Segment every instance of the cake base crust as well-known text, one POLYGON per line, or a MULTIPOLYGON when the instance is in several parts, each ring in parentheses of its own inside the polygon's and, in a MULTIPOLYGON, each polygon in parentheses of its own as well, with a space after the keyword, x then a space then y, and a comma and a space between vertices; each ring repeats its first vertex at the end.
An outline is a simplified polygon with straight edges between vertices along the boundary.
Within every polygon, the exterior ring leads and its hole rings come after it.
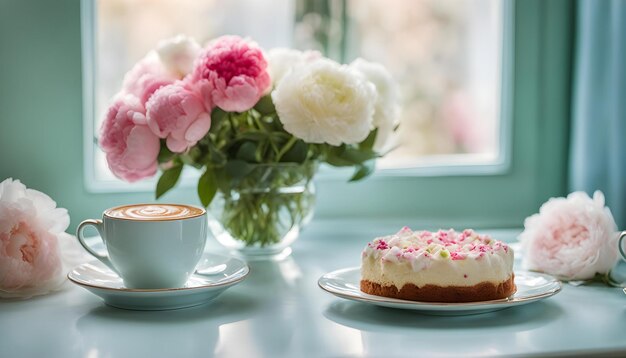
POLYGON ((476 285, 467 287, 455 286, 446 287, 428 284, 420 288, 413 284, 405 284, 400 290, 395 286, 381 286, 380 284, 365 280, 360 280, 360 288, 363 292, 374 295, 414 301, 451 303, 483 301, 507 298, 516 292, 516 286, 514 282, 514 273, 510 278, 502 283, 496 284, 489 282, 482 282, 476 285))

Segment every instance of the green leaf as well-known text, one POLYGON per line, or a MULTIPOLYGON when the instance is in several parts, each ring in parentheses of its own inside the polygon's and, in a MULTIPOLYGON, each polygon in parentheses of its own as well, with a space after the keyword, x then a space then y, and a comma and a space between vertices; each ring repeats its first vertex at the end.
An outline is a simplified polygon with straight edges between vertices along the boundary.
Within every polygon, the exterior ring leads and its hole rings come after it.
POLYGON ((200 158, 202 154, 201 150, 197 147, 191 147, 187 152, 180 155, 179 157, 181 161, 185 164, 192 166, 198 169, 202 168, 204 164, 201 160, 200 158))
POLYGON ((156 198, 159 198, 173 187, 174 187, 178 180, 180 176, 183 166, 181 165, 177 165, 173 167, 164 171, 160 177, 157 184, 156 191, 156 198))
POLYGON ((343 145, 338 147, 331 147, 326 154, 326 162, 334 166, 342 167, 360 165, 369 160, 377 158, 378 154, 371 150, 362 149, 352 146, 343 145))
POLYGON ((168 149, 166 145, 166 141, 161 139, 160 144, 160 150, 157 159, 158 163, 165 163, 175 158, 175 154, 168 149))
POLYGON ((214 171, 214 172, 217 183, 217 188, 224 193, 227 193, 230 189, 231 185, 231 181, 226 173, 226 171, 222 169, 218 169, 214 171))
POLYGON ((242 144, 239 148, 237 152, 235 157, 238 159, 243 160, 249 162, 255 162, 256 160, 255 153, 256 155, 257 146, 255 143, 247 141, 242 144))
POLYGON ((218 124, 226 117, 227 113, 223 110, 217 107, 215 107, 211 113, 211 123, 212 123, 211 127, 217 127, 218 124))
POLYGON ((254 166, 244 161, 240 160, 231 160, 226 163, 224 168, 228 176, 234 179, 239 179, 244 177, 254 169, 254 166))
POLYGON ((356 164, 360 164, 366 161, 376 158, 378 154, 371 150, 360 150, 354 147, 346 147, 341 156, 343 158, 351 162, 356 164))
POLYGON ((207 169, 199 179, 198 184, 197 191, 201 202, 204 207, 208 207, 215 195, 217 191, 217 182, 215 173, 211 170, 207 169))
POLYGON ((282 157, 280 161, 283 162, 289 162, 302 163, 306 160, 308 152, 308 146, 303 140, 297 140, 293 145, 282 157))
POLYGON ((261 141, 258 146, 255 153, 255 158, 256 162, 261 163, 265 157, 265 154, 269 145, 269 141, 261 141))
POLYGON ((375 161, 373 160, 369 160, 358 166, 355 172, 349 181, 352 182, 358 181, 372 174, 375 168, 375 161))
POLYGON ((332 147, 326 154, 325 161, 330 165, 338 167, 352 166, 356 164, 342 157, 344 147, 332 147))
POLYGON ((244 140, 259 141, 264 140, 268 138, 268 134, 264 133, 265 132, 255 131, 250 130, 245 132, 244 132, 237 135, 236 140, 244 140))
POLYGON ((212 146, 208 146, 208 152, 204 159, 203 158, 204 163, 209 164, 212 166, 223 166, 226 162, 226 155, 224 154, 218 149, 212 146))
POLYGON ((282 141, 285 142, 289 140, 292 136, 292 135, 285 132, 278 131, 274 131, 274 132, 269 133, 270 140, 278 141, 282 141))
POLYGON ((276 112, 270 93, 260 99, 257 103, 254 108, 261 114, 264 115, 268 115, 276 112))
POLYGON ((372 151, 377 135, 378 129, 376 128, 370 132, 367 138, 359 144, 359 148, 362 149, 368 150, 372 151))

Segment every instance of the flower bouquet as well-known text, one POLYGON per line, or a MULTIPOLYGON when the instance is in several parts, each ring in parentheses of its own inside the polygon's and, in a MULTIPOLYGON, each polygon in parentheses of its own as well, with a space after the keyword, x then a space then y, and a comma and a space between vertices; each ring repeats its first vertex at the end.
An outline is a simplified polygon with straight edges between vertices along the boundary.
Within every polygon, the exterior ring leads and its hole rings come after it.
POLYGON ((203 48, 190 38, 180 36, 163 42, 135 65, 125 76, 121 91, 114 97, 101 129, 100 146, 105 153, 109 167, 116 176, 130 182, 156 175, 158 167, 162 171, 156 187, 157 199, 176 185, 185 164, 201 171, 197 191, 201 202, 215 217, 210 226, 219 241, 241 249, 281 250, 297 237, 300 227, 311 218, 314 201, 312 179, 320 163, 355 169, 350 181, 361 180, 373 172, 375 159, 383 154, 397 125, 398 110, 396 88, 391 76, 383 66, 358 59, 349 65, 341 65, 316 52, 276 49, 265 52, 253 42, 236 36, 224 36, 211 41, 203 48))

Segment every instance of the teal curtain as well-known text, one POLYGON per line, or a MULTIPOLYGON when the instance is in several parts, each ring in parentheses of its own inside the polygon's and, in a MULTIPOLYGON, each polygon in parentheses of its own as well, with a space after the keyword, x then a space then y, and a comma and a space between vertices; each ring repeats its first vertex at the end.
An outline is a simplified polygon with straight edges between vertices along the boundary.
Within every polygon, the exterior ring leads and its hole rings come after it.
POLYGON ((570 154, 570 190, 583 190, 591 194, 595 190, 602 190, 620 229, 626 229, 626 0, 579 0, 577 10, 577 31, 573 80, 574 84, 572 103, 572 132, 570 154))

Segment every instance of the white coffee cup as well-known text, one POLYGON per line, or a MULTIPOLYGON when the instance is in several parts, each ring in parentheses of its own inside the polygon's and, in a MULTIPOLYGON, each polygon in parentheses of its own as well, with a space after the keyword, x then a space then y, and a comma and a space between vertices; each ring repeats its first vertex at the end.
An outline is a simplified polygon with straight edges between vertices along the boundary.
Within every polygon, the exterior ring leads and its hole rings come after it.
POLYGON ((79 224, 76 235, 80 243, 87 251, 114 271, 122 278, 126 287, 138 289, 173 288, 183 287, 199 261, 205 248, 207 229, 207 218, 205 210, 194 206, 179 204, 134 204, 116 207, 105 210, 101 220, 85 220, 79 224), (85 243, 82 230, 87 226, 94 226, 99 233, 106 248, 107 254, 98 253, 85 243))
POLYGON ((624 232, 621 232, 618 242, 618 247, 619 251, 622 256, 625 261, 626 259, 626 252, 624 248, 623 240, 626 239, 626 231, 622 231, 624 232))

